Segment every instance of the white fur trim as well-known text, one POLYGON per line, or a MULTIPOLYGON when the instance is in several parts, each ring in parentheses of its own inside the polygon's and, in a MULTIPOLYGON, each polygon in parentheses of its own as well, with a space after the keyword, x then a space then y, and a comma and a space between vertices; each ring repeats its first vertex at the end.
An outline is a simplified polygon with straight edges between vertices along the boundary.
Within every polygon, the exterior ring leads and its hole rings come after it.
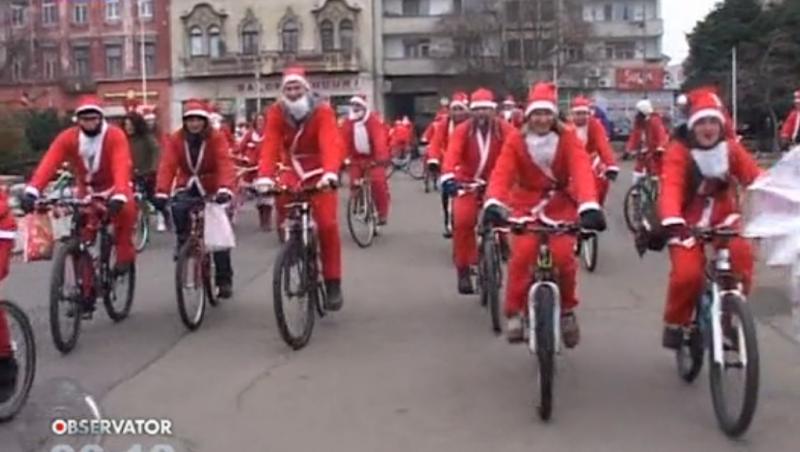
POLYGON ((485 209, 489 207, 494 205, 502 207, 508 210, 508 206, 502 202, 495 198, 491 198, 484 202, 483 208, 485 209))
POLYGON ((441 174, 439 181, 440 184, 447 182, 447 181, 455 178, 455 174, 453 173, 447 173, 442 175, 441 174))
POLYGON ((208 120, 210 120, 210 116, 208 112, 204 110, 200 109, 196 109, 192 110, 188 110, 183 113, 182 118, 186 118, 191 116, 195 116, 202 117, 208 120))
POLYGON ((601 206, 596 202, 585 202, 580 205, 578 209, 578 214, 591 210, 596 210, 601 211, 601 206))
POLYGON ((435 164, 439 165, 440 163, 441 162, 437 159, 428 159, 426 162, 426 164, 430 165, 431 164, 435 164))
POLYGON ((15 231, 5 230, 0 230, 0 239, 13 240, 15 240, 16 236, 16 232, 15 231))
POLYGON ((529 116, 533 111, 538 110, 547 110, 552 112, 557 115, 558 109, 555 103, 550 101, 546 101, 540 100, 542 101, 537 101, 531 102, 528 106, 525 111, 525 117, 529 116))
POLYGON ((293 75, 288 75, 283 77, 281 84, 281 88, 285 87, 286 84, 292 82, 298 82, 308 89, 310 89, 310 86, 306 78, 296 74, 291 74, 293 75))
POLYGON ((114 200, 118 200, 124 202, 122 203, 127 203, 128 199, 124 194, 118 194, 114 195, 109 199, 114 200))
POLYGON ((667 217, 669 218, 665 218, 661 221, 662 226, 680 225, 685 225, 686 223, 685 219, 681 217, 667 217))
POLYGON ((616 166, 610 166, 606 168, 606 171, 610 171, 612 172, 619 173, 620 172, 620 168, 616 166))
POLYGON ((157 193, 155 196, 155 198, 162 199, 168 199, 169 197, 170 196, 164 193, 157 193))
POLYGON ((368 108, 368 106, 367 101, 359 96, 354 96, 350 98, 349 103, 354 104, 355 104, 365 107, 363 108, 368 108))
POLYGON ((74 114, 76 115, 80 115, 82 113, 90 111, 94 111, 99 113, 103 116, 105 114, 103 108, 98 105, 94 104, 91 104, 87 105, 81 106, 76 109, 74 114))
POLYGON ((708 108, 706 109, 702 109, 698 111, 691 115, 687 123, 687 126, 690 130, 700 119, 707 118, 717 118, 723 125, 725 122, 725 118, 723 114, 719 109, 713 108, 708 108))
POLYGON ((225 193, 233 197, 233 192, 229 189, 225 187, 224 187, 217 189, 217 194, 224 193, 225 193))
POLYGON ((469 107, 467 104, 467 103, 460 101, 454 101, 449 104, 450 109, 451 108, 456 107, 461 107, 465 109, 468 109, 469 107))
POLYGON ((331 172, 327 172, 322 175, 320 182, 333 183, 337 183, 339 182, 339 178, 337 174, 331 172))
POLYGON ((570 111, 577 113, 579 112, 590 113, 590 108, 585 106, 580 106, 582 107, 575 107, 570 111))
POLYGON ((470 109, 478 109, 483 108, 496 109, 497 107, 497 103, 492 101, 474 101, 470 103, 470 109))
POLYGON ((25 191, 26 194, 31 194, 38 198, 41 196, 40 191, 36 188, 32 186, 28 185, 30 186, 26 186, 25 191))

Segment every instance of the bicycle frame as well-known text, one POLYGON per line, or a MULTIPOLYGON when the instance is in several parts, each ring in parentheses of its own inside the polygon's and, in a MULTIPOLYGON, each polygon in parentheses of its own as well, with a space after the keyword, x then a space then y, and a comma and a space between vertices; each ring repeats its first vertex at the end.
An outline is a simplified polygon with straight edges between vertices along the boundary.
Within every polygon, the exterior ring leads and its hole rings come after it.
POLYGON ((537 352, 536 331, 536 301, 535 296, 540 287, 547 286, 553 291, 555 299, 553 314, 553 322, 555 353, 560 353, 561 347, 561 341, 560 320, 561 312, 560 301, 561 297, 559 288, 556 282, 556 270, 553 265, 552 254, 549 245, 549 239, 546 233, 540 233, 539 236, 540 241, 536 267, 534 275, 534 282, 531 286, 528 292, 527 304, 528 314, 528 343, 529 351, 534 354, 537 352))

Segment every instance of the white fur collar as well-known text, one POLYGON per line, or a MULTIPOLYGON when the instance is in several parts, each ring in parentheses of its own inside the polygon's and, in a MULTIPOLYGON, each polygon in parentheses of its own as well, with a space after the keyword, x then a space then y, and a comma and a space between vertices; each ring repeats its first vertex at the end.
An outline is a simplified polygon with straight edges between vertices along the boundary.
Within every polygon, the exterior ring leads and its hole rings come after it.
POLYGON ((527 134, 525 138, 526 146, 528 154, 534 162, 549 178, 554 179, 552 167, 559 144, 559 136, 554 132, 550 132, 545 135, 540 135, 532 133, 527 134))
POLYGON ((94 136, 88 136, 79 129, 79 154, 85 165, 89 174, 93 174, 97 172, 99 168, 102 156, 103 144, 108 128, 107 122, 102 120, 100 133, 94 136))
POLYGON ((729 168, 729 150, 727 141, 722 141, 713 148, 707 150, 697 149, 692 149, 691 153, 694 160, 700 170, 701 174, 706 178, 722 179, 728 174, 729 168))

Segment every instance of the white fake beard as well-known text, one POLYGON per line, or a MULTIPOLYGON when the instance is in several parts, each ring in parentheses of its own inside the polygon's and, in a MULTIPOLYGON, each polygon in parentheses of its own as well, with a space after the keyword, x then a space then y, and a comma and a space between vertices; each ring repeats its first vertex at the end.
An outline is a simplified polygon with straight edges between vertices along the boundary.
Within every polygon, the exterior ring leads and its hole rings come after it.
POLYGON ((727 142, 723 141, 713 148, 707 150, 697 149, 692 149, 691 154, 699 169, 702 175, 707 178, 718 179, 722 179, 727 175, 729 168, 729 155, 727 142))
POLYGON ((547 174, 552 177, 552 172, 551 168, 558 148, 559 140, 559 136, 554 132, 550 132, 544 135, 539 135, 534 133, 528 134, 525 138, 528 153, 537 166, 547 174))
POLYGON ((307 95, 304 95, 294 101, 292 101, 285 97, 283 98, 283 102, 292 118, 297 121, 301 120, 307 116, 310 110, 310 105, 309 100, 307 95))
POLYGON ((366 112, 362 110, 356 111, 357 110, 351 108, 348 114, 348 118, 353 121, 360 121, 366 116, 366 112))
POLYGON ((513 112, 512 110, 504 110, 502 114, 504 119, 509 122, 512 118, 513 112))

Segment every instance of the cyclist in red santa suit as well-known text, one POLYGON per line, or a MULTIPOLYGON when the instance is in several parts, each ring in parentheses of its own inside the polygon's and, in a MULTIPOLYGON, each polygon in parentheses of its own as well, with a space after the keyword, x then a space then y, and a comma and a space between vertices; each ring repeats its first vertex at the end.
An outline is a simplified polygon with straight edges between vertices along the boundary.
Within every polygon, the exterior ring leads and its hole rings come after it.
POLYGON ((619 170, 609 141, 602 123, 592 115, 590 107, 591 103, 589 99, 582 96, 578 96, 573 99, 571 107, 572 119, 577 134, 589 155, 596 181, 598 199, 601 206, 605 204, 610 182, 616 180, 619 170))
POLYGON ((367 164, 374 163, 378 164, 371 169, 367 179, 371 181, 373 195, 378 213, 378 225, 385 225, 388 219, 390 204, 390 193, 386 176, 385 165, 389 163, 390 158, 383 125, 378 116, 369 110, 366 95, 353 96, 350 101, 351 111, 343 126, 342 132, 348 156, 351 162, 350 173, 350 180, 354 181, 360 178, 365 170, 367 164))
POLYGON ((21 202, 23 210, 32 211, 39 196, 63 164, 67 163, 75 175, 78 197, 89 195, 108 199, 108 213, 112 219, 117 260, 113 267, 116 275, 126 274, 135 262, 136 253, 133 242, 133 234, 137 213, 137 208, 132 193, 132 159, 127 136, 122 129, 106 122, 101 104, 95 96, 83 96, 75 112, 78 124, 61 132, 52 143, 33 174, 21 202))
POLYGON ((514 127, 520 129, 524 123, 524 112, 518 107, 517 103, 512 95, 508 95, 502 104, 501 117, 514 127))
MULTIPOLYGON (((0 310, 0 404, 6 403, 13 395, 16 387, 18 372, 18 366, 11 344, 11 337, 6 315, 4 310, 0 310)), ((14 217, 8 206, 6 194, 0 190, 0 283, 5 279, 9 271, 10 260, 14 244, 16 229, 14 217)))
MULTIPOLYGON (((255 117, 251 128, 245 134, 241 141, 236 155, 238 162, 246 167, 257 167, 259 160, 261 147, 264 139, 265 119, 264 115, 259 113, 255 117)), ((259 214, 259 220, 262 230, 267 231, 271 231, 271 220, 274 203, 274 198, 270 197, 257 199, 257 206, 259 214)), ((256 172, 250 172, 243 176, 242 180, 247 183, 253 183, 256 177, 256 172)))
POLYGON ((496 117, 496 105, 493 92, 481 88, 472 93, 470 107, 473 113, 471 118, 456 127, 449 141, 443 166, 441 180, 442 191, 453 198, 453 256, 457 274, 457 285, 459 294, 474 294, 470 267, 478 264, 476 229, 482 198, 477 192, 459 193, 459 185, 467 183, 485 184, 491 175, 505 140, 516 130, 505 121, 496 117))
MULTIPOLYGON (((318 227, 321 254, 322 270, 326 288, 326 309, 339 310, 343 303, 341 288, 341 244, 338 222, 338 199, 336 193, 328 189, 339 185, 338 173, 344 158, 344 145, 336 121, 336 115, 329 103, 322 101, 312 92, 304 70, 298 67, 290 67, 285 70, 281 84, 281 99, 268 108, 266 123, 266 139, 262 145, 259 166, 259 177, 256 181, 256 188, 263 192, 269 191, 278 184, 295 186, 313 184, 324 191, 317 194, 311 200, 314 219, 318 227), (278 171, 279 164, 288 171, 278 171)), ((283 207, 288 200, 279 196, 276 205, 280 225, 285 214, 283 207)))

